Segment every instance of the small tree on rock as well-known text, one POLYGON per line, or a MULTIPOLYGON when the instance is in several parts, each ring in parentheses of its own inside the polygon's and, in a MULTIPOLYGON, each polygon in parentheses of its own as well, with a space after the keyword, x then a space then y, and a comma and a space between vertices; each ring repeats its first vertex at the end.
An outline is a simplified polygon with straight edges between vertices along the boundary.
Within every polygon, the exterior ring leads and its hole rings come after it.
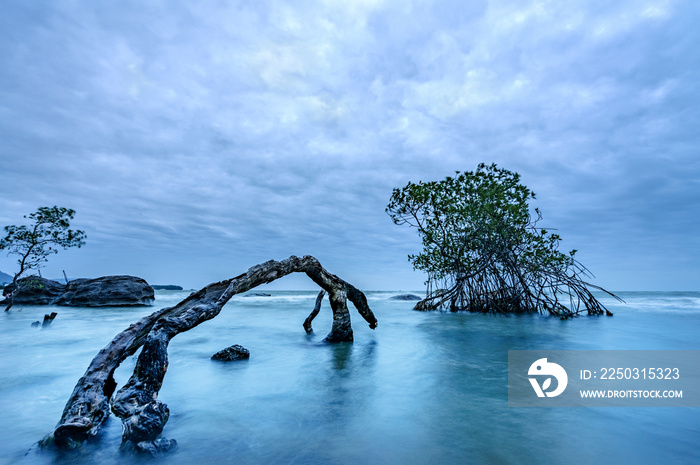
POLYGON ((558 250, 559 236, 536 226, 542 216, 537 208, 531 213, 528 202, 536 195, 521 183, 519 174, 491 165, 480 164, 475 172, 459 172, 441 181, 410 183, 400 189, 394 189, 386 211, 397 225, 407 225, 417 228, 423 244, 423 252, 408 257, 415 269, 427 272, 427 297, 415 306, 419 310, 444 308, 491 313, 547 313, 567 317, 586 311, 590 314, 610 314, 592 294, 591 289, 605 290, 582 279, 591 276, 587 269, 575 259, 576 249, 566 254, 558 250))
POLYGON ((5 237, 0 240, 0 250, 7 250, 9 255, 18 255, 19 270, 14 274, 13 281, 5 300, 8 304, 5 311, 9 310, 13 305, 14 297, 21 290, 18 281, 20 277, 30 270, 38 269, 47 261, 50 255, 58 252, 58 248, 80 247, 84 245, 86 236, 83 230, 70 230, 70 220, 74 218, 75 211, 68 208, 53 206, 55 207, 40 207, 36 212, 23 216, 31 220, 31 224, 18 226, 14 225, 5 226, 5 237))

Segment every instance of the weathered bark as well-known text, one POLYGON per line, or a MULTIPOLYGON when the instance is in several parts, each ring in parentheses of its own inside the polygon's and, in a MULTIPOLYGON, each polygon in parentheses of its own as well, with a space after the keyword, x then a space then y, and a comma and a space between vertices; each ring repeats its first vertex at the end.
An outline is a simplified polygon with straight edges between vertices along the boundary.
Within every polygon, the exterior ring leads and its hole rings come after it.
POLYGON ((322 303, 323 298, 325 295, 325 291, 321 290, 317 296, 314 308, 310 314, 306 319, 303 324, 304 329, 309 334, 313 332, 312 326, 312 322, 318 314, 320 310, 322 303))
POLYGON ((148 333, 159 318, 173 311, 177 307, 172 307, 159 310, 139 320, 120 333, 94 357, 84 375, 78 381, 65 407, 60 420, 55 429, 38 442, 41 447, 54 446, 64 449, 70 449, 80 445, 85 440, 96 435, 103 423, 110 414, 109 401, 116 387, 113 377, 113 373, 123 360, 132 355, 142 346, 148 333))
POLYGON ((55 312, 50 313, 52 314, 45 314, 43 321, 42 326, 43 327, 49 326, 53 321, 57 315, 57 313, 55 312))
POLYGON ((94 358, 85 374, 78 382, 55 429, 38 443, 42 447, 74 448, 85 440, 95 436, 109 414, 110 400, 112 411, 123 421, 123 448, 155 454, 172 449, 177 443, 159 437, 169 416, 168 407, 157 399, 168 365, 167 347, 173 337, 217 316, 225 304, 235 295, 249 290, 261 284, 268 283, 294 272, 303 272, 329 294, 333 313, 332 329, 324 341, 329 342, 352 341, 353 336, 346 301, 348 297, 373 330, 378 323, 363 293, 348 283, 326 271, 314 257, 308 256, 301 258, 292 256, 285 260, 265 262, 234 278, 207 286, 173 307, 165 308, 141 319, 119 334, 94 358), (128 382, 112 397, 116 388, 113 372, 125 358, 135 353, 143 345, 134 372, 128 382))

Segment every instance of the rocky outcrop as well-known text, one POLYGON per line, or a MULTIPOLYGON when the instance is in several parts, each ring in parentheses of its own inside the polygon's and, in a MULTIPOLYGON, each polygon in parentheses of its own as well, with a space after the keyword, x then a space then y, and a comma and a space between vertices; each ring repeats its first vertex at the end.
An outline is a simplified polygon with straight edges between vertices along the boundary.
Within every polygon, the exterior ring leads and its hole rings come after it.
POLYGON ((122 306, 149 306, 154 304, 154 290, 144 279, 132 276, 108 276, 92 279, 79 279, 72 281, 65 285, 58 282, 35 276, 19 279, 20 291, 14 297, 14 304, 75 306, 83 307, 122 306))
POLYGON ((226 361, 233 361, 247 359, 250 357, 250 352, 245 348, 239 345, 233 345, 216 353, 211 357, 213 360, 226 361))
POLYGON ((131 276, 121 275, 117 276, 108 276, 92 279, 80 279, 72 281, 67 284, 65 293, 56 300, 55 305, 72 306, 87 306, 91 307, 108 306, 151 306, 154 301, 154 290, 144 279, 131 276))
MULTIPOLYGON (((14 296, 14 304, 41 305, 46 305, 53 304, 65 291, 66 286, 58 282, 36 276, 32 276, 20 279, 18 283, 21 291, 14 296)), ((14 285, 10 284, 3 291, 4 295, 10 294, 14 289, 14 285)))

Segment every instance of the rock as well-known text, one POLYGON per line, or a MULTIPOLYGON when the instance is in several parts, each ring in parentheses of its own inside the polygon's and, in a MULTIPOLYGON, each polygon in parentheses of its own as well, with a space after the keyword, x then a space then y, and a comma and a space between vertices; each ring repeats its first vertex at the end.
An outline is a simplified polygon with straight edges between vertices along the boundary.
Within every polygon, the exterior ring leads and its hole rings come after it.
POLYGON ((96 307, 105 306, 149 306, 154 304, 154 290, 144 279, 132 276, 120 275, 118 276, 108 276, 92 279, 80 279, 68 282, 65 293, 55 301, 55 305, 96 307))
POLYGON ((423 300, 419 296, 412 294, 402 294, 400 295, 396 295, 391 297, 390 300, 411 301, 418 301, 423 300))
POLYGON ((211 357, 213 360, 226 361, 232 361, 246 359, 250 358, 250 352, 245 348, 239 345, 233 345, 216 353, 211 357))
MULTIPOLYGON (((35 276, 18 279, 18 283, 20 287, 20 292, 14 296, 14 304, 45 305, 53 304, 65 291, 66 287, 64 284, 41 277, 35 276)), ((3 294, 8 294, 14 290, 14 286, 11 284, 5 287, 3 294)))
MULTIPOLYGON (((146 281, 141 278, 130 276, 109 276, 93 279, 78 279, 70 282, 66 285, 48 279, 35 276, 19 279, 20 292, 14 296, 14 304, 41 305, 53 305, 87 307, 114 306, 149 306, 154 304, 154 290, 146 281)), ((4 293, 11 291, 12 285, 6 287, 4 293)))
POLYGON ((244 297, 270 297, 271 295, 272 294, 264 293, 248 293, 250 294, 245 294, 244 297))
POLYGON ((141 453, 157 458, 167 453, 177 450, 178 444, 176 440, 174 439, 169 440, 164 438, 159 438, 153 441, 144 441, 137 443, 134 447, 134 452, 141 453))

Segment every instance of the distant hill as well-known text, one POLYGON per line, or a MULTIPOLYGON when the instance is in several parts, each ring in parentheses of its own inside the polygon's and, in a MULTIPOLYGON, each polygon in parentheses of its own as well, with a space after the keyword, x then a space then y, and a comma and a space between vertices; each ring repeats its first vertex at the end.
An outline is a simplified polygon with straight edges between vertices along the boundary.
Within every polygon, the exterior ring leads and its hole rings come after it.
POLYGON ((174 285, 152 285, 151 287, 156 290, 182 290, 184 289, 180 286, 174 285))
POLYGON ((7 274, 1 271, 0 272, 0 284, 7 284, 12 282, 13 280, 13 276, 7 274))

